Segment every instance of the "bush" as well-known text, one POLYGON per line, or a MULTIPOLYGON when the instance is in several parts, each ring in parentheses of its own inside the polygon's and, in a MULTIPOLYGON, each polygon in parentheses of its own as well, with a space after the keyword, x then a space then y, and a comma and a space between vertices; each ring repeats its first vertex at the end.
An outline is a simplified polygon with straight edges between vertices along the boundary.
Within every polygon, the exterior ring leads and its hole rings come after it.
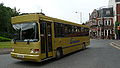
POLYGON ((10 39, 13 38, 13 34, 6 32, 0 32, 0 35, 1 37, 10 38, 10 39))
POLYGON ((0 42, 7 41, 11 41, 11 39, 3 37, 0 36, 0 42))

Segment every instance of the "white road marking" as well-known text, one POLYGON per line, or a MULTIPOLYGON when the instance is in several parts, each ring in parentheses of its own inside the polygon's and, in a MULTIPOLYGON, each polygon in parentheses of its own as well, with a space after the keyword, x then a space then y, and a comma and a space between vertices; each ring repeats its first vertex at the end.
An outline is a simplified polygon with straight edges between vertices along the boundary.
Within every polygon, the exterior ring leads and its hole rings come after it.
POLYGON ((120 49, 120 47, 118 47, 119 45, 118 45, 115 43, 114 42, 110 43, 110 45, 118 49, 120 49), (113 44, 114 43, 114 44, 113 44), (115 45, 114 45, 115 44, 115 45))

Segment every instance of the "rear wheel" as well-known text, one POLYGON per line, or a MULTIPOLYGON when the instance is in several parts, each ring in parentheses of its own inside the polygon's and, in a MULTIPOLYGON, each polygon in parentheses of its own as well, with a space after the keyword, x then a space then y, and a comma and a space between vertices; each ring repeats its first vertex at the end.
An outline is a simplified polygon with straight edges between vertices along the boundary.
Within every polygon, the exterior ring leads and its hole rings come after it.
POLYGON ((84 44, 83 42, 82 49, 83 50, 87 49, 86 48, 85 42, 84 44))
POLYGON ((62 53, 62 49, 57 49, 56 53, 56 57, 57 59, 61 58, 63 54, 62 53))

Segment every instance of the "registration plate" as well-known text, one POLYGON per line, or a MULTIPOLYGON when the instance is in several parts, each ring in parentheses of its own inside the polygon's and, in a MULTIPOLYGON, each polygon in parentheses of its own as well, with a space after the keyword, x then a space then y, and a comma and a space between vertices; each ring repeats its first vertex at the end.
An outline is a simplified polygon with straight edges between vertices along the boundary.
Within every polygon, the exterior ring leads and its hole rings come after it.
POLYGON ((18 58, 24 58, 24 55, 17 55, 18 58))

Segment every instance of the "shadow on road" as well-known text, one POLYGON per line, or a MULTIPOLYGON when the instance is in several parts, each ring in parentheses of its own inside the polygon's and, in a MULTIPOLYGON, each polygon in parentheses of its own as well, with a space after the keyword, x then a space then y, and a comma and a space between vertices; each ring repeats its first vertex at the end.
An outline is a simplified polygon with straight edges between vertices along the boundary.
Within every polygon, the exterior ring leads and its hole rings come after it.
POLYGON ((37 62, 25 61, 21 61, 15 62, 15 64, 25 66, 34 66, 32 67, 36 66, 34 67, 39 66, 43 66, 53 62, 57 60, 54 59, 50 59, 42 62, 37 62))
MULTIPOLYGON (((21 61, 15 62, 16 65, 29 66, 33 67, 42 66, 52 63, 58 61, 63 60, 61 59, 66 58, 71 55, 75 54, 79 52, 83 52, 85 50, 80 50, 76 51, 66 55, 59 59, 54 59, 56 58, 51 59, 41 62, 35 62, 25 61, 21 61)), ((85 51, 88 49, 90 49, 90 47, 88 48, 86 48, 85 51)))

